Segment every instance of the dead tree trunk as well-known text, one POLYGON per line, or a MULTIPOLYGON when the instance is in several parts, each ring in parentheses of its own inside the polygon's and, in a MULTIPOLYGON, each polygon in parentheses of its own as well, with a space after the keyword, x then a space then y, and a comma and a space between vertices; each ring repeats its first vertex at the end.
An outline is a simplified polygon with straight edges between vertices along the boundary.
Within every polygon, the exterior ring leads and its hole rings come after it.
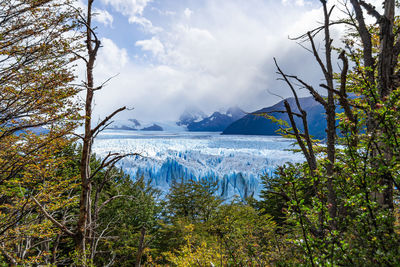
POLYGON ((328 204, 328 211, 330 216, 333 220, 332 227, 335 228, 334 220, 336 219, 337 213, 337 197, 334 185, 334 169, 336 149, 335 147, 336 139, 336 106, 334 97, 335 93, 332 62, 332 41, 330 35, 330 18, 333 7, 328 11, 326 1, 320 0, 323 5, 324 17, 324 27, 323 25, 325 42, 325 64, 319 54, 314 41, 314 36, 312 32, 309 32, 299 38, 308 38, 311 45, 312 52, 321 69, 325 79, 326 84, 319 85, 327 90, 328 96, 325 100, 313 87, 297 77, 285 74, 278 68, 279 72, 291 89, 294 95, 299 111, 303 114, 299 114, 303 121, 305 132, 302 139, 298 133, 298 129, 292 118, 294 114, 288 105, 285 105, 286 111, 288 113, 294 133, 311 169, 316 170, 316 162, 314 152, 312 147, 306 150, 302 140, 303 138, 307 143, 311 143, 311 137, 308 130, 306 114, 301 108, 293 86, 289 80, 289 78, 296 80, 309 91, 316 101, 323 105, 325 111, 327 123, 326 134, 326 140, 327 146, 326 151, 328 161, 326 165, 327 184, 328 194, 327 198, 328 204), (314 159, 312 161, 308 159, 314 159))
POLYGON ((334 86, 333 77, 332 58, 331 54, 332 48, 331 46, 332 42, 330 35, 330 31, 329 27, 330 21, 330 16, 332 9, 328 12, 326 4, 326 1, 321 1, 323 5, 324 13, 325 42, 325 49, 326 69, 321 66, 325 76, 326 84, 328 88, 328 94, 327 105, 325 106, 327 123, 327 127, 326 131, 327 135, 327 155, 328 163, 326 167, 328 179, 327 183, 328 193, 328 204, 329 202, 328 210, 331 218, 336 219, 337 207, 336 194, 333 183, 335 156, 336 151, 335 147, 336 139, 336 107, 334 97, 334 86))
MULTIPOLYGON (((78 254, 81 265, 85 266, 89 260, 94 259, 94 254, 88 258, 86 254, 88 249, 87 244, 90 244, 90 238, 94 236, 93 231, 95 231, 96 218, 93 223, 92 209, 95 209, 95 217, 97 217, 99 207, 93 207, 91 196, 93 183, 93 177, 101 170, 105 168, 112 169, 118 161, 127 156, 138 154, 134 153, 128 154, 111 153, 102 161, 99 167, 92 172, 90 165, 90 161, 92 153, 92 145, 96 136, 110 124, 110 120, 117 114, 127 108, 123 107, 116 110, 92 128, 93 99, 95 91, 102 89, 105 83, 99 86, 95 86, 93 71, 98 51, 101 45, 101 43, 92 27, 92 9, 94 0, 88 0, 86 16, 79 14, 79 23, 83 25, 86 35, 86 49, 87 55, 83 56, 76 53, 75 55, 86 63, 86 81, 83 85, 86 92, 84 115, 84 135, 76 135, 82 139, 82 153, 80 163, 80 178, 81 190, 79 202, 79 213, 76 228, 72 231, 66 227, 65 223, 61 223, 49 214, 41 203, 36 198, 32 197, 32 199, 40 209, 43 214, 57 227, 67 235, 74 238, 76 251, 78 254)), ((103 206, 115 198, 115 196, 101 204, 103 206)), ((95 205, 100 205, 97 201, 95 205)))
MULTIPOLYGON (((85 86, 86 92, 84 126, 84 135, 81 137, 83 142, 82 149, 82 153, 80 165, 81 185, 81 192, 79 206, 79 218, 77 224, 77 229, 75 237, 77 251, 81 254, 85 261, 86 246, 88 237, 92 236, 93 227, 92 222, 92 201, 91 197, 93 178, 90 166, 90 161, 92 153, 92 146, 95 136, 108 125, 110 120, 118 113, 126 109, 126 107, 119 108, 99 123, 96 127, 92 128, 92 109, 94 92, 101 89, 105 84, 95 87, 93 71, 98 51, 100 47, 101 43, 92 27, 92 8, 94 0, 88 0, 87 11, 86 18, 82 18, 81 22, 86 28, 86 43, 87 57, 80 57, 86 62, 86 81, 85 86)), ((102 163, 100 168, 104 168, 108 166, 113 166, 117 161, 123 157, 118 154, 113 154, 118 157, 109 159, 108 156, 102 163)))
POLYGON ((88 3, 86 21, 86 47, 88 55, 88 59, 86 61, 86 93, 85 106, 84 131, 81 160, 80 164, 81 186, 79 217, 77 226, 76 241, 77 250, 83 255, 85 252, 87 226, 89 210, 91 209, 90 204, 91 185, 90 176, 90 161, 93 136, 91 125, 92 109, 92 105, 94 93, 94 85, 93 70, 98 50, 100 46, 100 42, 94 34, 94 38, 91 26, 92 20, 92 10, 93 0, 89 0, 88 3))

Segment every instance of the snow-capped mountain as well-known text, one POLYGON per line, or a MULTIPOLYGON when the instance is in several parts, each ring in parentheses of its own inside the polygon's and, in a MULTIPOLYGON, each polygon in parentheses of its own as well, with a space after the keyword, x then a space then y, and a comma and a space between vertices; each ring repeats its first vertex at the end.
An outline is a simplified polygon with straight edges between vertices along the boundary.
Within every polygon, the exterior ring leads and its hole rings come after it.
POLYGON ((189 107, 191 108, 186 108, 179 118, 178 122, 176 124, 179 126, 187 126, 195 122, 198 122, 202 120, 207 117, 207 115, 197 107, 189 107))
POLYGON ((140 130, 142 127, 141 123, 138 120, 134 119, 129 119, 125 120, 119 120, 113 121, 113 122, 108 128, 108 129, 123 130, 140 130))
POLYGON ((227 126, 236 121, 240 119, 247 114, 238 107, 233 107, 228 109, 225 113, 215 112, 210 116, 199 121, 195 121, 187 125, 188 131, 199 131, 216 132, 220 132, 224 131, 227 126))
POLYGON ((197 108, 194 107, 185 109, 185 110, 180 117, 178 122, 146 122, 135 119, 116 120, 107 128, 113 130, 147 131, 170 131, 179 132, 183 131, 208 132, 221 132, 230 124, 246 115, 240 108, 236 107, 229 108, 225 111, 219 111, 215 112, 208 117, 204 112, 197 108))
POLYGON ((186 131, 186 128, 184 126, 180 126, 178 125, 174 122, 169 121, 163 122, 148 122, 142 121, 135 119, 119 119, 121 120, 115 120, 107 129, 114 130, 118 130, 141 131, 162 131, 179 132, 186 131))

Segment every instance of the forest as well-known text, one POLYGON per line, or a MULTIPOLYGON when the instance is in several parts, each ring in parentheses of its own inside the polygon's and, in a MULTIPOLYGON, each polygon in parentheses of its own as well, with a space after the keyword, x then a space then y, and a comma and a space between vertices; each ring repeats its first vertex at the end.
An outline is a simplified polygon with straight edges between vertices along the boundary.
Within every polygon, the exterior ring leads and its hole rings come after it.
POLYGON ((0 266, 398 266, 400 259, 400 219, 399 208, 400 152, 400 19, 396 14, 400 7, 400 2, 393 0, 384 0, 378 9, 364 0, 319 1, 324 20, 319 26, 299 35, 294 39, 303 45, 321 68, 321 83, 318 88, 294 74, 288 74, 279 64, 279 54, 275 60, 276 69, 283 86, 287 86, 295 98, 296 108, 286 101, 284 110, 278 111, 288 115, 290 123, 274 118, 272 113, 260 114, 280 124, 280 133, 296 142, 305 159, 303 163, 289 163, 278 167, 274 175, 262 177, 264 188, 259 198, 235 199, 227 201, 216 195, 217 184, 206 180, 175 181, 166 196, 139 177, 129 177, 117 165, 123 158, 139 154, 110 153, 104 158, 97 157, 91 150, 95 139, 125 107, 121 107, 97 123, 92 118, 95 95, 107 82, 97 80, 93 72, 101 42, 93 22, 93 0, 87 0, 86 11, 76 7, 73 0, 2 0, 0 4, 0 266), (325 140, 316 140, 309 132, 307 117, 298 100, 298 89, 307 90, 324 108, 327 125, 325 140), (85 81, 77 83, 75 68, 82 63, 86 71, 85 81), (334 41, 333 27, 346 27, 345 34, 334 41), (341 19, 332 19, 333 9, 339 9, 343 15, 341 19))

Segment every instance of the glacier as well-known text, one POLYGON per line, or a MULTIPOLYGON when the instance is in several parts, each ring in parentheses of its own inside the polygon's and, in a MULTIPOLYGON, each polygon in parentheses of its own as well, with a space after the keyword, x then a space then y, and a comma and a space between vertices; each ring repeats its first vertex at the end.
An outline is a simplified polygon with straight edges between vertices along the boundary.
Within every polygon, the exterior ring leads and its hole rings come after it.
POLYGON ((223 199, 228 200, 236 196, 243 199, 250 196, 258 197, 262 188, 260 176, 265 175, 272 175, 278 165, 282 165, 286 162, 300 162, 304 160, 302 154, 292 152, 293 146, 293 140, 287 139, 277 136, 255 136, 223 135, 213 132, 146 132, 115 130, 106 130, 100 134, 94 142, 93 150, 97 156, 104 157, 110 152, 127 153, 137 153, 141 156, 132 156, 124 158, 118 163, 121 168, 133 178, 143 176, 150 184, 166 193, 174 180, 207 179, 218 183, 218 193, 223 199))

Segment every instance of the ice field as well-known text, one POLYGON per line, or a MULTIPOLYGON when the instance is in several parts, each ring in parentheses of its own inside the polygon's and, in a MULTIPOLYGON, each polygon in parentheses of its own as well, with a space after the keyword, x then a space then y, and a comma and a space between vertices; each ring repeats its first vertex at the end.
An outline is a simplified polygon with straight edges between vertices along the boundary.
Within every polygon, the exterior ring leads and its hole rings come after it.
POLYGON ((118 166, 134 178, 143 175, 146 180, 150 180, 152 185, 166 192, 173 180, 208 179, 218 182, 220 195, 227 200, 235 195, 245 198, 252 195, 257 197, 262 187, 260 177, 265 174, 271 175, 276 167, 289 161, 294 162, 302 161, 303 157, 300 153, 294 153, 288 150, 293 148, 293 141, 275 136, 254 136, 222 135, 218 133, 192 132, 146 132, 115 130, 110 130, 102 132, 95 141, 93 149, 96 154, 101 157, 106 156, 109 152, 130 153, 140 153, 141 156, 127 157, 120 161, 118 166))

